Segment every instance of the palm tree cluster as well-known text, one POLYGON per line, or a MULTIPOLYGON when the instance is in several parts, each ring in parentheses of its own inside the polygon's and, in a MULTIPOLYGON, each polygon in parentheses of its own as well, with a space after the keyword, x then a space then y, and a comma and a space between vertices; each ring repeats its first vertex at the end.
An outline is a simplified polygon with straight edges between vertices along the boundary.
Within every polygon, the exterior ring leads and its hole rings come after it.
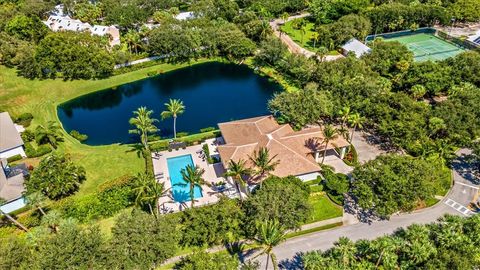
POLYGON ((147 208, 152 215, 157 216, 160 214, 159 198, 169 196, 170 192, 169 190, 165 189, 164 183, 159 183, 151 174, 147 174, 143 173, 137 175, 134 181, 134 186, 133 190, 135 194, 135 204, 140 207, 147 208))
POLYGON ((61 131, 61 129, 56 122, 52 121, 49 121, 46 126, 40 125, 35 129, 35 139, 36 143, 40 145, 43 144, 50 144, 53 148, 57 148, 58 147, 58 143, 63 141, 63 135, 61 131))
MULTIPOLYGON (((136 128, 129 130, 129 134, 135 134, 140 135, 141 142, 143 146, 146 150, 149 150, 148 141, 148 137, 149 135, 157 133, 159 130, 155 124, 159 120, 152 117, 153 110, 149 110, 145 107, 142 106, 132 113, 135 115, 128 122, 136 128)), ((180 115, 185 112, 185 107, 182 101, 178 99, 170 99, 168 103, 165 103, 166 110, 161 113, 162 120, 173 116, 174 122, 174 138, 176 138, 176 118, 180 115)))

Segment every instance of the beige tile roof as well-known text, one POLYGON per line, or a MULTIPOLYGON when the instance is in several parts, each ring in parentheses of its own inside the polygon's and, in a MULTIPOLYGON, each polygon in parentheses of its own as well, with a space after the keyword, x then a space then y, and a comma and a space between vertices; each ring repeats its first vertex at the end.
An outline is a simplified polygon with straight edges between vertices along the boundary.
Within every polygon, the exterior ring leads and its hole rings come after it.
POLYGON ((0 115, 0 152, 15 148, 24 144, 23 140, 21 139, 20 135, 15 126, 8 112, 2 112, 0 115))
MULTIPOLYGON (((248 165, 252 165, 249 159, 253 152, 263 147, 268 148, 272 157, 276 155, 276 159, 280 162, 272 174, 282 177, 290 175, 299 175, 319 171, 320 169, 319 164, 315 162, 314 153, 325 149, 322 141, 323 136, 321 128, 310 128, 299 131, 295 131, 288 125, 279 125, 271 115, 223 123, 218 124, 226 144, 217 147, 225 167, 228 165, 229 160, 246 160, 248 165)), ((340 147, 349 146, 348 142, 340 136, 332 142, 327 149, 332 149, 336 147, 340 147)))

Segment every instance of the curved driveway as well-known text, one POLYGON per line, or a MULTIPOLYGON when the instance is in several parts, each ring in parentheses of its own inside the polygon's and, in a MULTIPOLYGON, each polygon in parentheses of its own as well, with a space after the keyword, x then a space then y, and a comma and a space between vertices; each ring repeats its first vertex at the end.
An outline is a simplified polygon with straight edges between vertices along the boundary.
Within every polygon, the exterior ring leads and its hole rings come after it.
MULTIPOLYGON (((370 239, 393 233, 397 229, 401 227, 406 227, 415 223, 421 224, 434 222, 439 218, 446 214, 462 215, 465 216, 473 214, 465 208, 472 200, 478 191, 479 185, 479 180, 474 177, 470 170, 470 166, 467 161, 467 157, 471 152, 465 148, 457 152, 458 158, 454 161, 453 170, 454 185, 446 197, 439 202, 435 206, 410 213, 393 216, 389 221, 378 221, 371 224, 363 223, 359 223, 352 225, 348 225, 333 229, 310 234, 290 239, 273 249, 282 269, 301 269, 298 262, 300 253, 315 250, 325 250, 333 246, 333 243, 343 236, 350 238, 351 240, 370 239)), ((261 256, 259 259, 264 268, 265 266, 265 256, 261 256)))

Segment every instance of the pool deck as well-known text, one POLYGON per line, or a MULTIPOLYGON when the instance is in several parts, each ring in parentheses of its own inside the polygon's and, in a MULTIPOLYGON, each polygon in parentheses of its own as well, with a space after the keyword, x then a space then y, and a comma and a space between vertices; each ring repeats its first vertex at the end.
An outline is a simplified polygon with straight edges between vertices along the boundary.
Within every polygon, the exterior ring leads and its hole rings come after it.
MULTIPOLYGON (((190 146, 185 149, 158 152, 158 156, 154 153, 152 153, 153 166, 157 181, 164 183, 165 187, 167 190, 172 188, 167 163, 168 158, 176 157, 191 154, 194 164, 205 170, 204 177, 205 181, 210 184, 221 182, 226 182, 229 186, 234 187, 233 183, 224 177, 225 169, 221 163, 212 164, 208 164, 206 159, 203 159, 201 153, 203 144, 190 146), (163 177, 159 175, 163 172, 163 177)), ((218 202, 219 199, 222 194, 231 197, 235 197, 239 194, 235 192, 221 193, 215 190, 210 186, 206 185, 202 185, 202 197, 197 199, 196 200, 194 206, 199 206, 206 205, 218 202)), ((160 208, 166 210, 166 212, 175 212, 183 210, 190 207, 190 201, 183 203, 174 202, 172 198, 162 197, 159 201, 160 208)), ((216 139, 210 139, 204 143, 208 143, 211 155, 214 156, 218 153, 216 149, 218 142, 216 139)))

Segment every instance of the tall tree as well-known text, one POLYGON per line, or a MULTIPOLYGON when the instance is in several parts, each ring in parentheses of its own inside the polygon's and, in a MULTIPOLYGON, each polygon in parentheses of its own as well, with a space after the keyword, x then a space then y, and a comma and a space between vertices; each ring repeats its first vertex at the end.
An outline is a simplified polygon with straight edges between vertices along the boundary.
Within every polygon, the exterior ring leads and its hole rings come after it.
MULTIPOLYGON (((246 187, 246 183, 243 179, 243 177, 248 176, 252 173, 251 169, 247 168, 245 164, 245 160, 240 160, 237 162, 233 161, 235 160, 230 160, 228 164, 227 172, 224 175, 232 177, 235 182, 236 186, 237 184, 237 189, 239 190, 240 198, 243 202, 243 196, 240 187, 245 188, 246 187)), ((247 186, 246 191, 248 194, 248 188, 247 186)))
POLYGON ((195 187, 198 187, 201 191, 202 189, 202 185, 206 184, 206 182, 203 177, 205 170, 197 165, 196 166, 188 165, 187 167, 181 170, 181 174, 183 178, 183 179, 189 187, 189 191, 191 203, 191 207, 193 208, 195 199, 194 193, 195 187))
POLYGON ((249 157, 251 161, 255 166, 257 170, 256 175, 257 175, 261 178, 265 177, 264 176, 269 174, 274 171, 276 167, 279 163, 279 160, 275 160, 277 156, 277 155, 270 157, 269 149, 265 147, 261 147, 260 149, 254 151, 253 156, 254 157, 250 156, 249 157))
POLYGON ((135 202, 137 206, 144 207, 148 207, 148 209, 152 215, 157 216, 160 214, 159 206, 158 202, 159 198, 168 195, 169 191, 165 189, 164 184, 159 182, 155 180, 153 176, 148 174, 138 174, 134 181, 134 187, 133 189, 135 193, 135 202))
MULTIPOLYGON (((0 208, 0 214, 5 216, 8 219, 14 224, 26 232, 28 232, 28 230, 24 225, 19 222, 14 218, 12 216, 5 212, 0 208)), ((5 200, 1 198, 0 199, 0 205, 1 207, 4 203, 5 205, 5 200)))
POLYGON ((348 121, 352 128, 350 140, 350 144, 353 140, 354 136, 354 134, 357 128, 363 128, 363 125, 365 121, 365 118, 360 116, 360 114, 358 113, 354 113, 348 117, 348 121))
POLYGON ((149 150, 148 141, 148 135, 157 132, 158 130, 154 123, 159 121, 151 117, 154 111, 149 110, 145 107, 141 107, 132 113, 136 116, 129 120, 130 124, 135 126, 135 129, 129 130, 129 133, 134 134, 139 134, 140 136, 142 145, 144 146, 146 150, 149 150))
POLYGON ((273 265, 273 269, 278 269, 276 256, 273 252, 273 248, 282 242, 286 239, 285 232, 278 220, 266 220, 258 225, 258 234, 254 240, 262 249, 261 253, 258 256, 265 254, 267 255, 267 259, 266 268, 264 268, 268 270, 268 264, 271 259, 273 265))
POLYGON ((41 125, 37 126, 36 130, 35 131, 35 141, 39 144, 43 144, 47 143, 51 145, 52 147, 57 148, 59 142, 63 141, 63 135, 60 128, 57 123, 53 121, 49 121, 46 126, 41 125))
POLYGON ((163 119, 164 119, 172 117, 174 123, 173 127, 174 131, 174 137, 176 140, 176 120, 178 116, 184 113, 185 109, 185 107, 182 101, 178 99, 170 99, 169 102, 164 104, 166 106, 166 110, 161 113, 162 120, 163 119))
POLYGON ((323 156, 321 164, 323 164, 325 160, 327 150, 330 142, 338 137, 338 133, 336 129, 333 126, 329 125, 325 125, 322 131, 323 138, 322 141, 325 145, 324 147, 323 156))
POLYGON ((57 200, 73 194, 78 190, 82 182, 86 180, 86 173, 84 168, 73 163, 68 156, 57 154, 53 154, 42 159, 29 178, 24 182, 27 189, 27 193, 33 193, 39 191, 50 199, 57 200))

